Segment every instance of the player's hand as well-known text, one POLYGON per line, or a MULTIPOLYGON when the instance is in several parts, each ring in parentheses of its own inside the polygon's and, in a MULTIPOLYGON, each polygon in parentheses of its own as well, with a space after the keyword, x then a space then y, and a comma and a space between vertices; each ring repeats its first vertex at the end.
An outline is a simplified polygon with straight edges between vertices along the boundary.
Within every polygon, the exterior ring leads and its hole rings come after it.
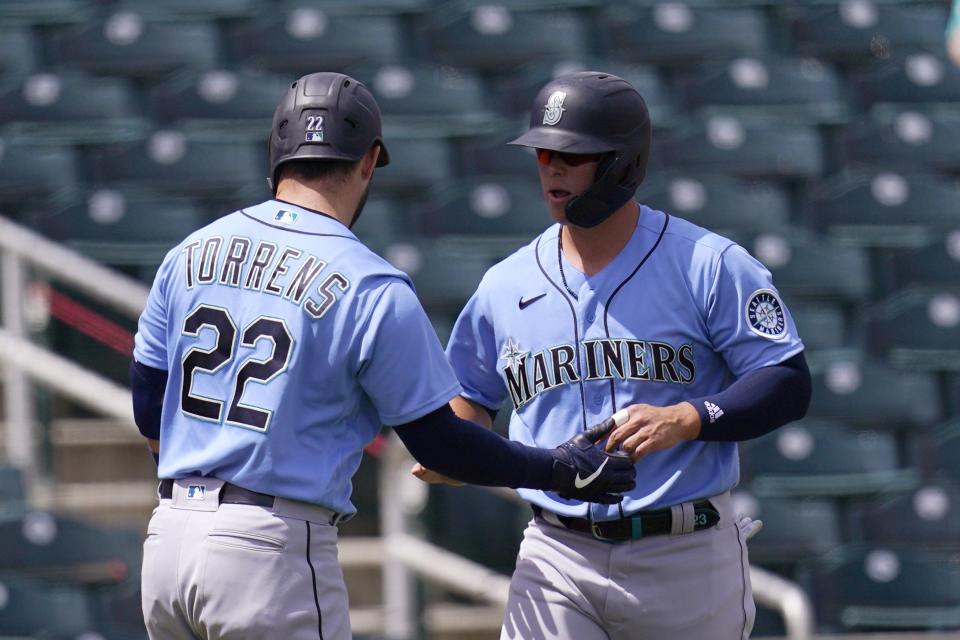
POLYGON ((464 486, 464 483, 429 469, 417 462, 411 469, 411 474, 423 481, 432 484, 447 484, 453 486, 464 486))
POLYGON ((572 438, 554 449, 553 490, 564 498, 609 504, 615 504, 622 500, 622 493, 631 490, 635 487, 636 470, 628 455, 618 452, 611 454, 595 445, 616 426, 614 418, 608 418, 605 422, 572 438))
POLYGON ((652 452, 670 448, 684 441, 694 440, 700 434, 700 417, 696 409, 690 403, 683 402, 666 407, 661 407, 645 404, 635 404, 627 408, 628 417, 625 423, 615 428, 607 439, 606 448, 608 452, 616 450, 618 446, 635 461, 652 452))

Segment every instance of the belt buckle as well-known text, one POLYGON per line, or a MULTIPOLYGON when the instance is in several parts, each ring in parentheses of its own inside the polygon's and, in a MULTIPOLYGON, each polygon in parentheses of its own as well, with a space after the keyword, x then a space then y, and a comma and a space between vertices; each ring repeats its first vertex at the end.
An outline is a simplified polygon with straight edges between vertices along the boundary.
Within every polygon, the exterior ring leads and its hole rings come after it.
POLYGON ((612 540, 602 534, 602 530, 599 522, 592 522, 590 526, 591 532, 594 538, 601 541, 608 542, 612 540))

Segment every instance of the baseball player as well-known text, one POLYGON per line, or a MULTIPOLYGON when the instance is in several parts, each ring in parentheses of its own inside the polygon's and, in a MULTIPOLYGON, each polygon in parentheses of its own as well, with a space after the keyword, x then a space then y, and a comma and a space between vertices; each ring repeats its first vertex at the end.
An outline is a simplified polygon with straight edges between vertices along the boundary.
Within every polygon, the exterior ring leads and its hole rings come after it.
POLYGON ((156 639, 350 639, 347 598, 336 550, 337 523, 353 515, 350 484, 364 449, 384 424, 391 425, 417 459, 462 481, 557 491, 571 498, 615 503, 633 486, 634 466, 625 454, 612 455, 594 445, 599 433, 580 435, 554 449, 529 448, 455 417, 448 402, 462 392, 408 278, 363 246, 349 229, 361 212, 375 167, 388 164, 378 106, 365 86, 342 73, 315 73, 294 81, 275 113, 269 142, 273 199, 236 211, 193 233, 167 254, 159 269, 139 324, 131 372, 136 422, 159 456, 160 502, 149 523, 142 573, 142 601, 149 637, 156 639))
MULTIPOLYGON (((536 98, 528 131, 511 143, 535 148, 544 198, 555 225, 487 272, 455 324, 446 352, 464 390, 453 406, 459 415, 489 425, 488 414, 508 399, 512 406, 509 437, 532 446, 553 446, 610 413, 627 417, 607 438, 607 450, 622 449, 636 461, 637 485, 618 505, 570 499, 551 491, 520 489, 535 513, 520 548, 500 638, 511 639, 727 640, 749 636, 754 617, 745 540, 759 524, 735 518, 728 493, 738 480, 737 441, 755 437, 804 415, 810 398, 810 379, 795 325, 772 282, 770 273, 737 244, 677 217, 639 205, 632 199, 647 170, 652 130, 645 102, 628 82, 606 73, 584 72, 560 77, 546 85, 536 98)), ((418 466, 413 473, 432 482, 442 478, 418 466)))

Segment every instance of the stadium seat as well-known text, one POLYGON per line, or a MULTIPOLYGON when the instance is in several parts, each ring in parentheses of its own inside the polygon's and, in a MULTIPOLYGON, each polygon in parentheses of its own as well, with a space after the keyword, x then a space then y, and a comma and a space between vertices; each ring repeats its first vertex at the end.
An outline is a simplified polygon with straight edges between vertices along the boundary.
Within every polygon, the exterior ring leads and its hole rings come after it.
POLYGON ((180 19, 215 19, 224 20, 245 18, 254 14, 264 6, 266 0, 204 0, 200 3, 193 0, 164 0, 161 4, 151 0, 114 0, 112 6, 122 10, 129 10, 153 17, 156 13, 164 17, 175 16, 180 19))
POLYGON ((648 7, 632 6, 626 3, 613 4, 599 15, 598 25, 605 52, 616 59, 675 66, 703 60, 723 60, 745 55, 762 55, 768 48, 767 24, 760 8, 736 8, 700 7, 691 2, 660 2, 648 7))
POLYGON ((939 630, 954 629, 960 626, 960 567, 947 556, 914 550, 908 547, 892 547, 851 545, 836 550, 805 564, 800 571, 801 583, 813 596, 821 631, 879 630, 939 630))
POLYGON ((790 204, 786 190, 772 182, 752 182, 712 173, 693 174, 679 171, 657 171, 650 174, 638 191, 638 200, 652 208, 675 214, 715 232, 730 236, 746 232, 776 231, 789 223, 790 204))
POLYGON ((72 143, 98 143, 127 140, 142 134, 146 122, 140 116, 133 88, 125 79, 111 77, 96 77, 78 73, 39 73, 0 86, 0 123, 5 123, 4 130, 9 134, 22 136, 33 141, 72 143))
POLYGON ((833 124, 845 122, 849 117, 849 109, 842 79, 832 67, 813 59, 740 57, 730 61, 703 63, 680 77, 679 88, 689 109, 714 112, 760 115, 780 120, 814 124, 833 124))
MULTIPOLYGON (((926 477, 935 481, 943 478, 955 487, 960 487, 960 467, 955 463, 960 452, 960 415, 954 406, 953 417, 931 429, 919 433, 910 440, 912 448, 910 452, 912 463, 916 465, 926 477)), ((960 377, 955 376, 946 384, 947 390, 960 391, 960 377)))
POLYGON ((0 464, 0 520, 23 516, 27 509, 26 494, 22 474, 19 468, 6 464, 0 464))
POLYGON ((184 68, 204 69, 216 65, 218 53, 218 32, 212 23, 159 20, 132 10, 120 10, 51 35, 49 42, 52 59, 59 67, 80 69, 90 73, 142 77, 150 77, 184 68))
POLYGON ((941 55, 925 54, 913 54, 901 59, 894 59, 853 75, 851 81, 856 88, 865 107, 878 103, 954 103, 960 100, 960 68, 941 55))
POLYGON ((814 303, 802 302, 789 307, 806 350, 813 351, 842 348, 846 343, 846 324, 843 310, 836 304, 831 304, 824 301, 819 301, 814 303))
POLYGON ((23 75, 35 69, 37 62, 37 49, 31 31, 25 28, 3 27, 0 30, 0 74, 10 76, 23 75))
POLYGON ((0 591, 4 596, 0 605, 0 636, 7 637, 51 638, 57 640, 69 638, 103 637, 88 635, 95 631, 95 623, 91 614, 89 599, 86 593, 78 587, 62 585, 53 586, 45 582, 13 575, 0 575, 0 591))
POLYGON ((922 108, 897 107, 892 109, 874 109, 869 115, 850 125, 840 134, 836 147, 836 158, 847 166, 861 166, 912 171, 935 170, 955 172, 960 170, 960 146, 954 143, 960 136, 960 117, 950 111, 922 108))
POLYGON ((378 192, 409 193, 414 196, 435 184, 441 183, 452 177, 452 168, 454 164, 453 151, 445 138, 402 138, 394 136, 389 139, 388 146, 391 158, 390 165, 376 171, 376 177, 373 183, 378 192))
POLYGON ((215 69, 200 73, 190 72, 175 75, 155 87, 150 94, 151 112, 158 121, 166 125, 175 125, 201 133, 207 131, 210 138, 221 140, 249 139, 262 143, 266 138, 278 100, 286 91, 290 83, 287 77, 242 71, 215 69))
MULTIPOLYGON (((847 530, 851 532, 851 539, 876 545, 908 545, 954 552, 960 550, 960 491, 953 484, 941 480, 924 483, 912 492, 877 496, 850 504, 847 509, 847 530)), ((753 545, 751 541, 751 557, 753 554, 753 545)))
POLYGON ((824 56, 841 61, 852 61, 878 59, 921 51, 933 51, 943 48, 943 33, 947 18, 945 8, 928 4, 915 6, 902 2, 891 3, 858 0, 854 2, 833 1, 819 5, 809 2, 804 5, 790 2, 782 3, 784 16, 791 25, 798 52, 804 55, 824 56))
POLYGON ((771 498, 756 496, 746 490, 736 490, 732 496, 735 513, 763 521, 763 527, 759 534, 749 541, 750 560, 770 568, 780 568, 787 570, 795 563, 807 557, 825 552, 841 544, 842 532, 837 504, 827 499, 771 498))
POLYGON ((144 140, 133 144, 93 146, 87 156, 87 162, 93 168, 91 177, 95 182, 117 186, 128 185, 146 186, 171 194, 228 194, 246 188, 259 187, 269 173, 268 162, 262 146, 251 143, 204 141, 191 138, 179 130, 157 130, 144 140))
POLYGON ((801 207, 801 215, 817 228, 823 230, 834 240, 847 245, 893 247, 914 247, 926 245, 947 232, 960 227, 960 218, 957 214, 956 204, 960 198, 960 189, 951 180, 932 174, 909 174, 878 170, 874 171, 845 171, 830 178, 808 192, 801 207))
POLYGON ((26 144, 8 143, 0 139, 0 202, 15 205, 33 201, 53 200, 74 195, 78 187, 75 156, 72 148, 57 146, 39 146, 26 144))
POLYGON ((97 3, 92 0, 4 0, 0 5, 0 23, 13 24, 58 24, 78 22, 88 18, 91 11, 97 3))
POLYGON ((933 425, 943 417, 937 379, 932 374, 897 370, 878 360, 850 351, 817 354, 819 359, 811 368, 813 380, 813 396, 809 412, 810 417, 843 421, 849 424, 871 429, 908 429, 933 425))
POLYGON ((576 72, 592 70, 605 72, 625 79, 642 95, 650 113, 652 125, 656 128, 667 126, 674 116, 674 108, 669 91, 652 66, 619 62, 605 58, 587 57, 579 59, 535 62, 524 66, 501 79, 497 84, 498 108, 507 114, 519 116, 524 123, 536 96, 542 87, 558 76, 576 72))
POLYGON ((363 209, 362 214, 351 229, 354 234, 368 246, 378 252, 391 243, 415 237, 417 231, 406 208, 398 198, 383 197, 376 189, 363 209))
POLYGON ((455 138, 453 142, 456 146, 460 160, 461 173, 466 174, 513 176, 528 176, 532 179, 536 180, 537 164, 534 150, 526 147, 514 146, 507 143, 522 133, 524 127, 518 126, 505 131, 498 131, 492 134, 455 138))
POLYGON ((414 281, 418 295, 424 305, 443 313, 456 314, 473 293, 486 271, 494 263, 488 255, 479 251, 470 252, 462 247, 449 247, 443 243, 420 240, 419 242, 395 242, 384 247, 381 255, 397 268, 411 276, 414 281))
POLYGON ((168 251, 190 233, 204 225, 208 217, 192 203, 133 189, 100 188, 89 191, 86 199, 52 210, 45 208, 34 215, 31 224, 48 236, 66 244, 93 258, 114 266, 139 265, 158 265, 168 251))
POLYGON ((371 89, 384 115, 385 134, 389 137, 394 132, 406 137, 417 134, 428 136, 448 135, 465 135, 478 132, 487 133, 491 126, 499 122, 488 103, 489 96, 479 76, 468 70, 417 63, 410 65, 392 63, 387 65, 350 67, 347 71, 371 89))
POLYGON ((540 187, 535 176, 528 179, 487 176, 473 176, 467 179, 451 182, 437 187, 422 205, 421 228, 430 235, 463 236, 519 236, 529 239, 549 226, 552 222, 543 199, 540 187))
POLYGON ((925 287, 934 286, 951 287, 960 282, 960 220, 957 220, 957 230, 950 231, 935 240, 932 244, 916 249, 906 249, 885 252, 878 264, 877 274, 882 280, 886 290, 891 292, 911 287, 925 287))
POLYGON ((729 115, 714 115, 671 130, 654 139, 655 154, 659 155, 665 165, 685 171, 714 171, 749 177, 762 177, 785 180, 819 177, 823 170, 823 151, 820 137, 816 128, 799 125, 777 124, 757 119, 746 119, 729 115))
POLYGON ((513 10, 502 4, 481 4, 470 8, 451 3, 439 7, 427 15, 421 27, 432 57, 453 65, 489 71, 500 71, 539 59, 554 60, 583 58, 589 51, 588 25, 578 14, 566 11, 541 11, 513 10))
POLYGON ((740 443, 742 475, 745 487, 757 495, 767 497, 849 496, 910 489, 918 483, 918 473, 914 468, 901 467, 893 434, 877 431, 859 431, 846 428, 841 423, 812 419, 807 419, 780 428, 760 438, 740 443))
POLYGON ((772 272, 776 286, 787 300, 788 305, 800 300, 831 300, 851 302, 860 302, 868 298, 872 288, 871 276, 867 256, 864 251, 858 248, 837 246, 800 228, 783 227, 776 231, 765 232, 745 237, 741 244, 772 272))
POLYGON ((0 542, 6 551, 0 557, 0 572, 36 576, 69 583, 114 584, 138 579, 142 549, 139 533, 131 530, 100 528, 40 511, 32 511, 19 518, 0 521, 0 542))
POLYGON ((244 65, 299 74, 318 71, 318 62, 326 71, 341 71, 349 65, 386 63, 402 57, 402 32, 398 19, 389 15, 345 15, 326 11, 306 3, 285 3, 278 6, 268 5, 256 17, 240 22, 229 30, 236 59, 244 65))
POLYGON ((960 283, 955 282, 951 288, 933 288, 905 290, 884 301, 870 310, 867 324, 873 351, 884 354, 894 366, 928 371, 960 370, 960 283))

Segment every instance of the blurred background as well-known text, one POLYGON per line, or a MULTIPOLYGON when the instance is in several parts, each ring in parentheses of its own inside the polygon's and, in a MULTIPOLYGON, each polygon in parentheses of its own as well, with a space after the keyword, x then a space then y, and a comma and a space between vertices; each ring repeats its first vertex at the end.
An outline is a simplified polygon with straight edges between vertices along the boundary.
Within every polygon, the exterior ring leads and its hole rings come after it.
MULTIPOLYGON (((368 245, 411 275, 442 340, 485 270, 548 226, 532 155, 503 143, 523 129, 536 91, 556 74, 588 68, 611 72, 632 81, 650 105, 655 131, 650 170, 637 199, 730 236, 767 265, 799 325, 814 376, 814 399, 808 418, 741 447, 742 479, 735 496, 739 509, 766 523, 750 546, 751 560, 773 585, 801 590, 801 617, 822 634, 904 633, 911 638, 960 628, 960 71, 946 55, 950 3, 942 0, 503 0, 313 0, 0 0, 0 363, 4 371, 0 401, 0 637, 91 640, 144 639, 139 600, 140 545, 155 498, 155 467, 131 421, 126 375, 138 313, 163 254, 194 229, 241 206, 268 199, 266 141, 272 112, 287 83, 307 72, 337 69, 365 81, 380 102, 393 163, 376 174, 372 197, 355 230, 368 245)), ((358 516, 341 527, 341 545, 357 638, 496 638, 504 586, 530 509, 504 495, 473 488, 427 487, 409 479, 407 462, 386 434, 370 447, 354 483, 358 516)), ((764 587, 754 636, 798 635, 764 587)))

